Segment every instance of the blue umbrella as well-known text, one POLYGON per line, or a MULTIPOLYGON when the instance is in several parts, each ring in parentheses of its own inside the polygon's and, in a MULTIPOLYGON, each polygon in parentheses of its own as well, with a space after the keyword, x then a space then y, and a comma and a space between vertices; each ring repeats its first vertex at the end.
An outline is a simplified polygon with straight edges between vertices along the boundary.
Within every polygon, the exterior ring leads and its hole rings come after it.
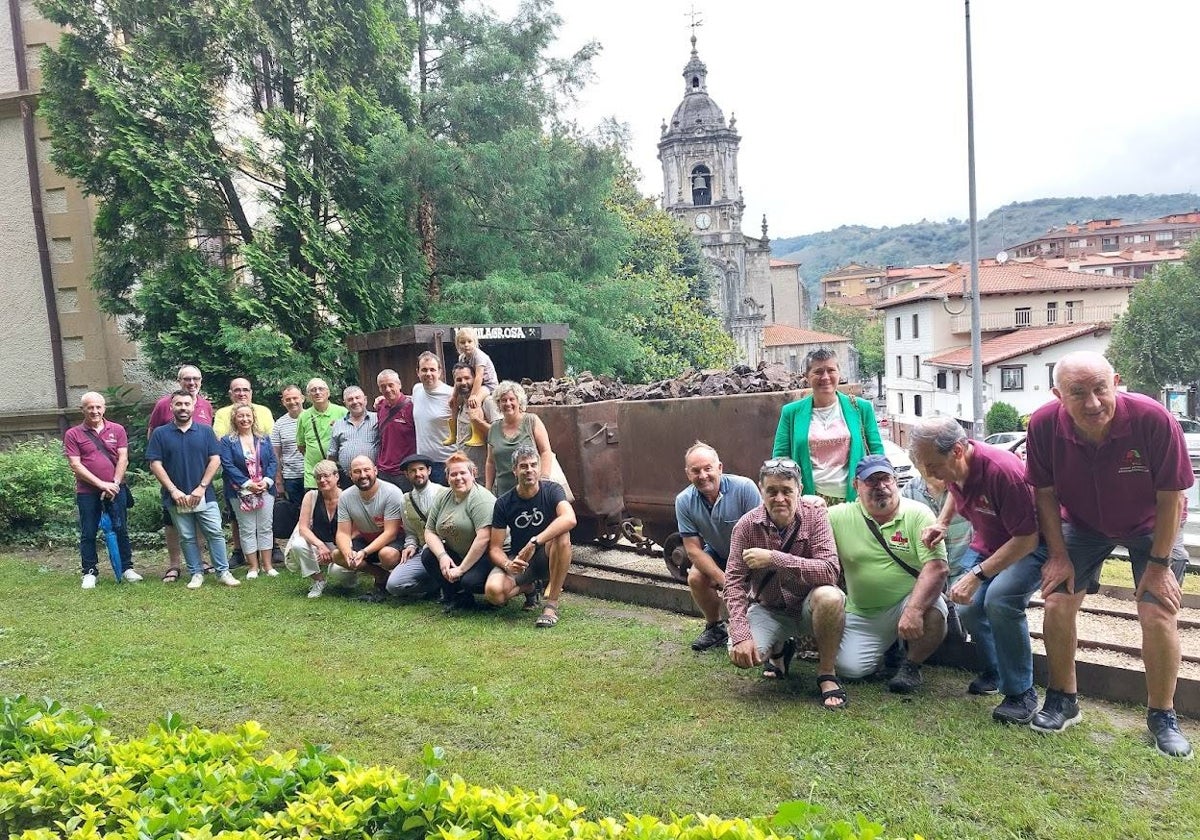
POLYGON ((117 582, 122 582, 123 568, 117 541, 117 537, 113 527, 110 513, 111 505, 106 501, 103 505, 99 521, 99 527, 104 536, 107 551, 117 582))

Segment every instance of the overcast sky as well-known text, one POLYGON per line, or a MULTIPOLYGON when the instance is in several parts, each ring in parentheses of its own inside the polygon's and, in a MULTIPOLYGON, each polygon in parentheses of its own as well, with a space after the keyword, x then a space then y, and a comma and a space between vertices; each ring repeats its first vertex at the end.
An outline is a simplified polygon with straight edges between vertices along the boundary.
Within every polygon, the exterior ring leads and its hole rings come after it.
MULTIPOLYGON (((745 231, 757 235, 761 215, 767 214, 773 239, 851 224, 885 225, 968 216, 964 20, 962 0, 696 0, 698 51, 708 70, 708 91, 727 116, 736 114, 740 136, 739 175, 747 204, 745 231)), ((1008 202, 1051 196, 1200 191, 1200 74, 1196 73, 1200 12, 1198 0, 1093 0, 1089 4, 1057 0, 975 0, 971 2, 979 217, 1008 202)), ((594 38, 604 47, 573 115, 585 126, 613 116, 631 130, 631 156, 643 175, 642 192, 659 196, 662 182, 656 147, 662 121, 669 118, 685 91, 682 70, 690 55, 689 3, 678 0, 556 0, 555 7, 564 21, 558 50, 565 53, 594 38)), ((501 14, 516 7, 516 0, 490 0, 501 14)))

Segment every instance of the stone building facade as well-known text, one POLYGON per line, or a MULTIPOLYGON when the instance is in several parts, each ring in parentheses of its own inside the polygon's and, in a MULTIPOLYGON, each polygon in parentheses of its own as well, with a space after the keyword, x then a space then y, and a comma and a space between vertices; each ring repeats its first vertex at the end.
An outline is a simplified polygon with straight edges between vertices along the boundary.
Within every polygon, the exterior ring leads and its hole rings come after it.
POLYGON ((87 391, 126 384, 126 364, 137 358, 136 348, 122 337, 114 320, 101 312, 89 280, 93 259, 93 207, 74 182, 57 173, 49 161, 50 139, 45 123, 36 116, 41 79, 40 60, 42 49, 57 42, 58 28, 42 18, 31 0, 7 0, 8 7, 0 17, 0 206, 4 207, 4 222, 0 226, 0 288, 5 292, 0 321, 5 338, 0 343, 0 447, 34 436, 58 433, 77 416, 78 399, 87 391))
POLYGON ((691 56, 682 73, 685 83, 684 95, 669 121, 662 124, 658 152, 663 174, 663 208, 685 223, 698 239, 716 278, 713 304, 739 348, 741 361, 754 365, 764 358, 763 329, 769 318, 772 295, 769 239, 764 216, 761 239, 744 235, 741 228, 745 206, 738 178, 738 149, 740 140, 733 117, 727 123, 722 111, 707 92, 707 67, 699 58, 693 34, 691 56))

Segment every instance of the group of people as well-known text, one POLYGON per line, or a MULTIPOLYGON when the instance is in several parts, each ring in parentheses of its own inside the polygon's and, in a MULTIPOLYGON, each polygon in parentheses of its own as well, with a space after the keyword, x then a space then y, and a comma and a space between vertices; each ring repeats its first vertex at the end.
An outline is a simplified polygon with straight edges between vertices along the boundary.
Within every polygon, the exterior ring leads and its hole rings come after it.
MULTIPOLYGON (((1119 544, 1128 551, 1135 583, 1148 691, 1147 725, 1159 753, 1180 758, 1193 754, 1172 709, 1180 652, 1176 619, 1187 558, 1180 527, 1193 477, 1181 427, 1158 402, 1118 389, 1119 377, 1101 355, 1084 352, 1066 355, 1054 369, 1054 396, 1029 419, 1025 464, 1011 452, 970 439, 953 418, 926 418, 911 431, 910 454, 921 475, 902 491, 883 447, 871 403, 839 392, 840 370, 832 352, 818 349, 805 360, 811 395, 783 407, 771 456, 754 479, 725 473, 715 449, 698 441, 683 456, 688 484, 675 500, 678 528, 689 563, 688 586, 706 622, 692 649, 725 648, 734 664, 777 680, 788 676, 798 639, 812 639, 818 653, 816 687, 825 709, 843 710, 850 701, 844 683, 887 670, 889 690, 910 694, 922 685, 922 666, 943 642, 949 625, 960 622, 975 644, 980 666, 966 691, 979 695, 1001 694, 993 719, 1059 733, 1081 720, 1074 665, 1076 614, 1102 563, 1119 544), (1044 634, 1050 673, 1044 699, 1035 689, 1026 608, 1039 588, 1045 600, 1044 634)), ((556 626, 576 519, 565 489, 549 479, 555 458, 542 420, 529 412, 523 386, 501 380, 469 330, 458 330, 460 359, 447 386, 437 354, 422 353, 410 396, 395 370, 380 371, 373 407, 360 386, 347 387, 338 406, 321 378, 282 390, 285 413, 274 419, 242 377, 229 383, 230 404, 214 413, 195 366, 180 367, 177 390, 159 400, 151 414, 146 458, 161 487, 169 560, 164 582, 176 581, 186 558, 190 588, 199 588, 209 570, 234 587, 213 479, 222 470, 223 499, 250 578, 276 574, 271 522, 274 499, 281 494, 299 507, 299 522, 287 546, 289 556, 319 598, 332 577, 368 575, 374 584, 365 601, 416 594, 439 595, 448 611, 523 597, 539 628, 556 626), (202 564, 201 542, 206 542, 212 565, 202 564)), ((105 419, 104 396, 93 392, 82 396, 83 422, 65 435, 65 453, 77 479, 84 589, 97 581, 96 535, 102 513, 110 517, 126 581, 138 581, 126 532, 128 446, 125 429, 105 419)))
MULTIPOLYGON (((229 383, 229 404, 217 411, 201 393, 202 375, 192 364, 179 368, 177 389, 157 401, 149 420, 145 460, 160 485, 169 559, 163 582, 176 582, 186 560, 189 589, 200 589, 209 573, 226 586, 242 585, 232 572, 222 524, 228 519, 248 579, 278 575, 274 507, 280 495, 298 508, 296 529, 286 544, 288 559, 311 584, 308 597, 321 597, 333 575, 349 582, 362 572, 375 584, 362 600, 383 601, 391 594, 440 594, 448 610, 474 606, 476 594, 499 606, 521 594, 530 610, 542 605, 535 626, 554 627, 570 557, 569 533, 577 522, 565 489, 549 479, 554 457, 543 421, 527 411, 527 397, 520 383, 496 380, 495 368, 468 327, 455 333, 461 356, 453 369, 454 387, 443 382, 441 358, 429 351, 420 355, 412 394, 405 394, 399 373, 390 369, 379 372, 373 408, 359 385, 344 388, 341 406, 331 401, 329 385, 319 378, 284 388, 280 396, 285 412, 276 419, 266 407, 254 403, 251 382, 242 376, 229 383), (220 500, 213 483, 221 471, 220 500), (211 562, 203 563, 204 545, 211 562)), ((65 433, 65 455, 76 476, 84 589, 95 588, 98 578, 95 542, 102 513, 117 537, 123 579, 140 582, 128 540, 128 435, 121 425, 105 419, 104 395, 90 391, 82 397, 83 422, 65 433)))
POLYGON ((1025 462, 1010 451, 970 439, 953 417, 926 418, 910 432, 909 453, 921 475, 900 491, 894 467, 884 455, 871 405, 839 392, 837 359, 820 349, 805 361, 812 394, 783 408, 771 458, 763 462, 756 480, 724 473, 718 452, 699 442, 684 455, 687 486, 675 499, 678 526, 689 561, 688 584, 707 623, 692 649, 725 648, 734 664, 775 680, 787 676, 799 638, 813 641, 818 657, 816 687, 825 709, 841 710, 849 703, 843 682, 886 673, 889 691, 911 693, 922 684, 922 665, 945 640, 949 621, 959 622, 974 643, 980 666, 967 692, 1003 695, 991 715, 997 721, 1058 733, 1082 720, 1075 672, 1076 616, 1089 586, 1117 545, 1129 552, 1142 631, 1148 700, 1147 727, 1159 754, 1190 759, 1192 751, 1172 708, 1181 652, 1176 618, 1187 559, 1181 528, 1193 475, 1181 427, 1162 405, 1147 397, 1118 390, 1120 378, 1103 356, 1085 351, 1067 355, 1054 367, 1054 400, 1039 408, 1029 420, 1025 462), (1043 699, 1036 690, 1026 609, 1038 589, 1045 599, 1044 635, 1050 679, 1043 699))

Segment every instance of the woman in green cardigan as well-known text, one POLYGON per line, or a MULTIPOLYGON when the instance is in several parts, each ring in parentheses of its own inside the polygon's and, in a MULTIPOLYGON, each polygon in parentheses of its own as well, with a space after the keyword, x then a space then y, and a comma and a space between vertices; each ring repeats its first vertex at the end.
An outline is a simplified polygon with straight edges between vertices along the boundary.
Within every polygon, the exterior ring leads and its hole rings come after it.
POLYGON ((805 373, 812 391, 810 395, 784 406, 777 429, 772 456, 790 458, 800 465, 804 494, 822 495, 830 505, 856 499, 853 483, 853 468, 866 453, 883 454, 883 448, 873 408, 869 401, 839 393, 840 371, 836 355, 832 351, 822 348, 811 352, 805 358, 805 373))

